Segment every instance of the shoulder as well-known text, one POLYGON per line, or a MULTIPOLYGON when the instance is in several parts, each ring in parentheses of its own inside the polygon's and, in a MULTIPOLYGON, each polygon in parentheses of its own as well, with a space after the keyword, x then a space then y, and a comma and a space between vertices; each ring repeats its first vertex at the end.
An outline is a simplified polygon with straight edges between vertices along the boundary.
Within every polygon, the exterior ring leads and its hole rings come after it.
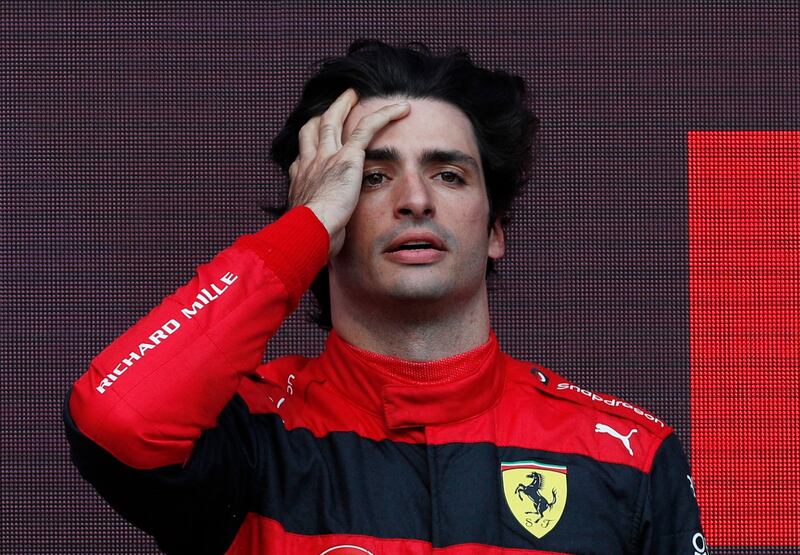
POLYGON ((604 412, 639 426, 645 427, 651 432, 663 438, 672 433, 672 428, 649 411, 634 404, 606 393, 596 392, 582 387, 567 380, 558 374, 542 366, 532 365, 538 379, 537 388, 544 393, 555 396, 571 403, 596 411, 604 412))
POLYGON ((508 386, 507 395, 518 411, 530 412, 531 417, 544 424, 545 429, 559 430, 552 435, 552 441, 573 452, 579 452, 597 459, 631 465, 649 472, 657 451, 663 442, 673 431, 665 422, 648 410, 609 394, 590 390, 572 382, 550 369, 538 364, 508 358, 508 386))
POLYGON ((512 359, 513 363, 509 365, 512 381, 521 381, 532 386, 537 393, 545 395, 564 406, 566 410, 584 414, 604 413, 631 424, 643 427, 652 433, 663 438, 672 433, 672 428, 648 410, 609 394, 590 390, 572 382, 550 369, 536 363, 525 362, 512 359))

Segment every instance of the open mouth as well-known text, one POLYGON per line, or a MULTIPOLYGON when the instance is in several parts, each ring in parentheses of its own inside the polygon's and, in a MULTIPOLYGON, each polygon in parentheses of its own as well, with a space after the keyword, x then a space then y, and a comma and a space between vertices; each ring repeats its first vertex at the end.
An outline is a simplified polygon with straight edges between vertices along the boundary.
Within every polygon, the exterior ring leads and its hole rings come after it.
POLYGON ((412 234, 406 234, 397 238, 384 252, 393 262, 406 265, 423 265, 436 263, 445 257, 447 249, 444 243, 439 238, 432 234, 428 233, 416 233, 412 234))
POLYGON ((422 242, 416 242, 412 243, 406 243, 399 246, 395 248, 390 250, 389 252, 395 252, 403 250, 410 250, 431 249, 440 250, 435 247, 432 243, 422 242))
POLYGON ((410 231, 402 234, 395 238, 386 248, 384 252, 389 253, 407 251, 422 251, 426 250, 439 251, 447 251, 445 243, 439 237, 432 233, 424 231, 410 231))

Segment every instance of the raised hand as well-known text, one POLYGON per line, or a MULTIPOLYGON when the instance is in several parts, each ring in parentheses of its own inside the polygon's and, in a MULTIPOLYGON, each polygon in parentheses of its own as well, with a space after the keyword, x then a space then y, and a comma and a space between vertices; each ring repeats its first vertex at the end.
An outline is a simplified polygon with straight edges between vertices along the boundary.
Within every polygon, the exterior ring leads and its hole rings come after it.
POLYGON ((289 202, 291 207, 304 205, 311 209, 327 230, 330 236, 329 258, 335 256, 344 244, 345 227, 356 207, 361 189, 366 148, 376 133, 390 122, 408 114, 410 105, 406 102, 388 104, 362 118, 346 142, 342 145, 342 133, 345 120, 358 101, 357 93, 352 89, 348 89, 320 116, 310 119, 299 131, 299 155, 289 168, 290 181, 289 202))

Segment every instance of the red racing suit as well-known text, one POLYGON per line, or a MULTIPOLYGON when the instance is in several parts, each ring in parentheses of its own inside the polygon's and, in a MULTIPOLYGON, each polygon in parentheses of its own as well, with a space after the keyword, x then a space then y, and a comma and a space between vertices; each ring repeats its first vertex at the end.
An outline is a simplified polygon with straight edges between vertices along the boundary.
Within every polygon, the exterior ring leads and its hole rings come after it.
POLYGON ((317 358, 289 356, 261 365, 265 346, 327 260, 328 234, 310 210, 298 207, 255 234, 244 236, 198 269, 196 275, 99 354, 68 395, 64 416, 73 460, 81 473, 120 514, 153 536, 167 553, 452 554, 544 553, 689 555, 706 552, 687 461, 673 431, 657 418, 633 405, 579 388, 545 368, 513 359, 500 351, 494 333, 480 348, 437 362, 410 362, 362 351, 331 331, 324 352, 317 358))

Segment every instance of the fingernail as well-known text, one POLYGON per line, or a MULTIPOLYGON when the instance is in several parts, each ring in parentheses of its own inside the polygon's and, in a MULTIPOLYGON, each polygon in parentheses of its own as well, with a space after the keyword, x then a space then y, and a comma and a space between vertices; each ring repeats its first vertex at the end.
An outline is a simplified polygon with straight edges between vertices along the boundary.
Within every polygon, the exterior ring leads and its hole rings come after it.
POLYGON ((407 101, 402 101, 396 104, 399 106, 403 106, 404 107, 408 105, 410 103, 407 101))

